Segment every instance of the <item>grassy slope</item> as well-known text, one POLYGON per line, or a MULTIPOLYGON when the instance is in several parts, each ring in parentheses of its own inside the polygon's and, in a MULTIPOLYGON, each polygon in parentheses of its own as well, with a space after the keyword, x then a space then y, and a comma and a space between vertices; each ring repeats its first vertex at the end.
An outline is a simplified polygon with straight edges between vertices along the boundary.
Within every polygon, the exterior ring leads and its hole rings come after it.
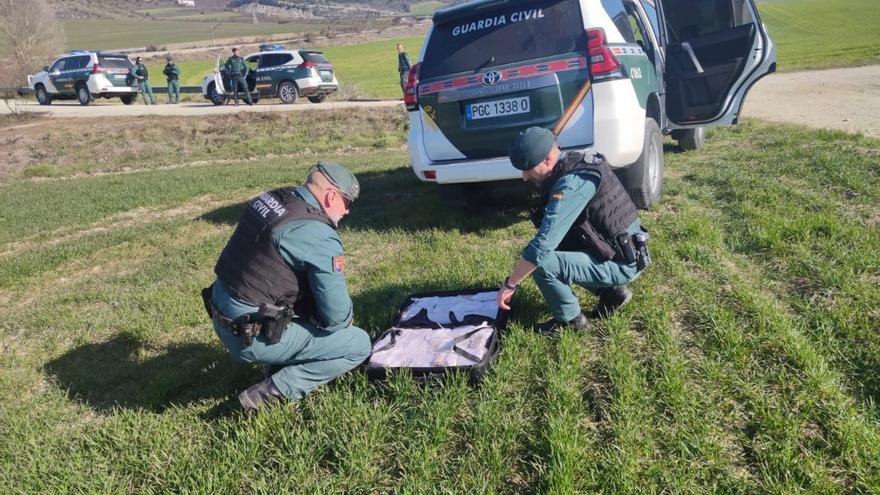
POLYGON ((880 4, 875 0, 850 0, 838 2, 830 2, 826 0, 786 0, 778 2, 760 3, 759 8, 763 22, 767 24, 771 36, 777 43, 780 70, 791 70, 872 64, 880 63, 880 4))
POLYGON ((428 1, 415 4, 410 7, 410 12, 415 15, 419 15, 423 16, 432 15, 436 10, 445 5, 445 3, 440 1, 428 1))
POLYGON ((79 129, 29 128, 56 144, 27 175, 54 175, 41 182, 22 177, 0 186, 0 342, 5 356, 0 362, 0 492, 94 492, 511 493, 876 493, 880 488, 880 337, 880 253, 880 174, 876 162, 880 141, 836 133, 750 123, 713 133, 701 153, 667 153, 666 196, 644 219, 652 234, 655 263, 634 285, 635 299, 622 313, 584 333, 542 338, 530 330, 546 313, 537 289, 529 282, 519 291, 500 359, 481 387, 470 387, 457 377, 423 386, 402 375, 373 386, 359 374, 349 375, 292 407, 279 407, 251 419, 236 411, 234 392, 259 378, 258 370, 228 362, 203 315, 197 291, 212 280, 211 267, 232 229, 241 202, 262 189, 296 181, 318 156, 343 161, 360 175, 364 193, 342 228, 357 322, 375 335, 389 324, 395 307, 408 292, 498 284, 533 231, 519 205, 487 214, 453 211, 436 200, 432 186, 418 182, 406 167, 404 116, 397 110, 238 116, 209 123, 196 119, 140 121, 102 130, 107 146, 94 149, 79 129))

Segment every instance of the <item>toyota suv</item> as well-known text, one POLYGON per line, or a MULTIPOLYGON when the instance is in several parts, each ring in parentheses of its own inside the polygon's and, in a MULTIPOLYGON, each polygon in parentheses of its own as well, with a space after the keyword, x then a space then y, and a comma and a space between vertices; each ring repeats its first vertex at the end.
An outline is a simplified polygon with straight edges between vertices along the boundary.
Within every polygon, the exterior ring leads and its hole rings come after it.
POLYGON ((73 50, 59 57, 49 66, 44 67, 42 71, 28 77, 28 84, 40 105, 49 105, 54 100, 78 100, 81 105, 88 105, 97 98, 110 98, 119 97, 124 104, 132 104, 140 90, 129 74, 133 66, 127 55, 119 53, 81 50, 73 50))
MULTIPOLYGON (((282 103, 289 104, 295 103, 301 96, 313 103, 321 103, 330 94, 339 89, 333 66, 319 51, 309 50, 285 50, 283 46, 275 44, 260 45, 260 52, 248 55, 244 58, 249 70, 245 78, 255 104, 261 97, 277 97, 282 103)), ((230 78, 221 64, 224 60, 218 56, 217 68, 214 73, 205 77, 202 84, 202 95, 216 105, 223 105, 233 94, 230 78)))
POLYGON ((411 165, 419 180, 433 182, 448 190, 473 189, 474 184, 521 178, 521 173, 510 165, 506 151, 517 134, 529 126, 542 126, 557 132, 560 149, 603 153, 638 206, 646 209, 662 195, 663 135, 671 134, 685 150, 702 147, 705 127, 736 124, 747 92, 759 78, 776 70, 775 48, 751 0, 477 0, 439 10, 403 93, 410 120, 408 143, 411 165))

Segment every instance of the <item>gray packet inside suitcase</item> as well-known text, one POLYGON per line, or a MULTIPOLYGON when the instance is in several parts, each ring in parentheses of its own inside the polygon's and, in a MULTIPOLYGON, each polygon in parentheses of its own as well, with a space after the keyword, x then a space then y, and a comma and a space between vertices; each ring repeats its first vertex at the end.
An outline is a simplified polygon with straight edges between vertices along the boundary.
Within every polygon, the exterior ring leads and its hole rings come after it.
POLYGON ((382 335, 374 344, 372 353, 367 363, 367 368, 449 368, 473 366, 482 362, 490 351, 496 330, 495 326, 498 310, 496 303, 496 290, 468 294, 446 295, 435 295, 411 298, 408 305, 402 309, 398 323, 382 335))

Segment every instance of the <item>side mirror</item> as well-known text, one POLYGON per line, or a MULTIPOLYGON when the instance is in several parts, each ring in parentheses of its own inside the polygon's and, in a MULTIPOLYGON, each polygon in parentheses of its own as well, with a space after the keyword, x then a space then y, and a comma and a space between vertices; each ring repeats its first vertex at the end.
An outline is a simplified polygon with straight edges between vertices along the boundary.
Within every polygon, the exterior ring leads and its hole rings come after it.
POLYGON ((49 70, 49 66, 44 66, 42 70, 45 72, 48 72, 49 70))

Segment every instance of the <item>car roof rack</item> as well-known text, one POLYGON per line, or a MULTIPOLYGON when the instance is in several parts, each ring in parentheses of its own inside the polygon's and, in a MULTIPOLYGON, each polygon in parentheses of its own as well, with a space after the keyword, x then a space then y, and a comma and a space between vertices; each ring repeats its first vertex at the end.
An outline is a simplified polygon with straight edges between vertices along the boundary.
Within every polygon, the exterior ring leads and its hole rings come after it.
POLYGON ((65 53, 67 54, 76 55, 82 55, 94 53, 93 52, 92 50, 76 49, 72 49, 65 53))

